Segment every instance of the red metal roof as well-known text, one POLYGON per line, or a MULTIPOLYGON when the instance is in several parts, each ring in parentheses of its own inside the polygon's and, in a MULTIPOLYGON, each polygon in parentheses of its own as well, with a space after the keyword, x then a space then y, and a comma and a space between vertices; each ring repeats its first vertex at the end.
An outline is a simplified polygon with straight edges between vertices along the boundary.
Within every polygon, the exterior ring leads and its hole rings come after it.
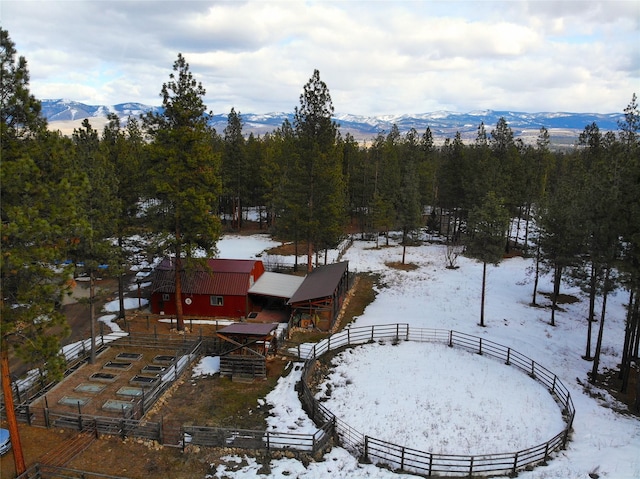
MULTIPOLYGON (((257 260, 241 260, 209 259, 207 263, 211 270, 186 271, 182 273, 182 294, 202 294, 236 296, 245 296, 250 286, 250 274, 257 260)), ((152 292, 171 293, 175 292, 175 272, 173 262, 165 258, 156 269, 152 286, 152 292)))

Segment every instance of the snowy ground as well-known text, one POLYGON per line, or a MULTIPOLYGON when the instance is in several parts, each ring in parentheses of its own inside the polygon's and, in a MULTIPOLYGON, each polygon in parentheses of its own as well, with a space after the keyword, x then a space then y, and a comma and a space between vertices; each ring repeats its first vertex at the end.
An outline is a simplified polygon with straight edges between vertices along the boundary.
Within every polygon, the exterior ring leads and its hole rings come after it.
POLYGON ((368 345, 344 351, 334 362, 334 368, 318 397, 327 408, 354 428, 378 439, 432 453, 474 455, 517 451, 543 443, 562 431, 565 426, 557 404, 544 387, 515 368, 502 367, 495 361, 469 352, 452 349, 445 344, 406 342, 393 346, 388 343, 368 345), (531 417, 537 418, 532 425, 531 417), (372 416, 378 418, 374 423, 372 416))
MULTIPOLYGON (((549 326, 549 309, 530 307, 532 286, 528 271, 532 261, 514 257, 488 269, 485 328, 478 326, 481 265, 462 257, 458 259, 459 270, 446 269, 444 246, 434 245, 407 248, 407 261, 419 267, 413 271, 399 271, 385 266, 386 262, 400 262, 403 248, 394 243, 388 248, 375 249, 375 243, 356 241, 342 259, 350 261, 350 271, 379 273, 382 281, 375 300, 355 322, 355 326, 403 322, 419 328, 454 329, 509 346, 556 373, 569 389, 576 409, 574 432, 567 449, 558 453, 547 465, 518 475, 525 479, 590 479, 594 477, 617 479, 640 479, 640 420, 613 412, 607 405, 615 402, 603 391, 600 401, 586 394, 577 379, 584 383, 591 364, 581 359, 586 345, 586 302, 578 290, 566 287, 563 291, 581 298, 556 314, 556 327, 549 326)), ((361 433, 439 452, 507 452, 545 441, 563 428, 558 409, 544 388, 525 375, 498 362, 432 344, 405 343, 397 346, 364 346, 339 356, 332 378, 331 409, 361 433), (503 435, 491 433, 498 428, 508 431, 503 435)), ((349 478, 396 479, 413 476, 396 474, 374 466, 360 464, 347 451, 336 447, 319 462, 305 465, 293 459, 272 460, 270 475, 257 474, 262 465, 247 457, 228 457, 229 465, 218 467, 212 478, 242 479, 248 477, 302 479, 349 478)), ((294 386, 300 375, 299 367, 292 364, 291 371, 264 400, 273 407, 269 429, 303 433, 316 431, 299 404, 294 386)), ((622 292, 609 299, 601 367, 613 367, 620 361, 626 293, 622 292)), ((275 243, 263 234, 252 237, 232 236, 218 243, 221 258, 254 258, 275 243)), ((194 370, 194 378, 216 369, 216 361, 206 357, 194 370)), ((541 278, 540 291, 551 291, 550 278, 541 278)), ((537 296, 539 304, 548 304, 544 296, 537 296)))

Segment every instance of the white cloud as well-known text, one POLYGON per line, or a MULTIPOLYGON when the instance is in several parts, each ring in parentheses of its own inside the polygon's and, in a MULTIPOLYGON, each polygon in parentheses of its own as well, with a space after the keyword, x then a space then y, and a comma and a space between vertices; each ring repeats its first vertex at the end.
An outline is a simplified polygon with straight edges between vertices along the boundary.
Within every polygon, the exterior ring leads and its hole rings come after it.
POLYGON ((217 113, 229 111, 231 107, 242 112, 292 111, 307 80, 317 67, 330 90, 336 111, 360 114, 409 113, 446 109, 462 111, 484 108, 531 111, 552 110, 620 112, 640 85, 640 18, 637 2, 575 2, 523 1, 519 2, 411 1, 308 2, 300 0, 228 2, 198 1, 31 1, 3 0, 1 22, 30 66, 32 91, 39 99, 66 97, 95 104, 134 101, 159 105, 159 93, 179 52, 184 54, 193 72, 207 90, 207 106, 217 113))

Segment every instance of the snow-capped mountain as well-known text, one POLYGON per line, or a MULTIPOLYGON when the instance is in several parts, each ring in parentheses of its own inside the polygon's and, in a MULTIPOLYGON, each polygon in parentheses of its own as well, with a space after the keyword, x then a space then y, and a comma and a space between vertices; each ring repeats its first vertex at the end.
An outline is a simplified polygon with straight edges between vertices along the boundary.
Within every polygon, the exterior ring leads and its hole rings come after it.
POLYGON ((105 117, 110 113, 115 113, 122 119, 132 116, 136 117, 150 111, 160 111, 160 108, 136 103, 125 103, 111 106, 95 105, 89 105, 71 100, 61 99, 41 100, 43 116, 50 122, 76 120, 81 120, 85 118, 100 118, 105 117))
MULTIPOLYGON (((624 115, 620 113, 603 114, 599 113, 541 112, 536 113, 484 110, 465 113, 442 111, 417 114, 387 115, 373 117, 350 114, 336 114, 334 119, 338 124, 343 135, 350 134, 358 140, 371 140, 381 133, 387 134, 395 124, 402 134, 413 128, 421 135, 429 127, 435 139, 453 138, 458 131, 465 140, 474 139, 479 125, 483 122, 488 135, 500 119, 504 118, 516 136, 525 139, 535 138, 542 126, 548 129, 553 140, 572 143, 586 126, 595 122, 602 131, 614 131, 618 129, 618 122, 624 120, 624 115)), ((57 121, 80 120, 86 118, 104 118, 110 113, 115 113, 125 122, 129 116, 137 117, 150 111, 161 112, 161 107, 144 105, 139 103, 124 103, 112 106, 90 105, 68 100, 42 100, 42 113, 54 127, 57 121)), ((293 124, 293 113, 278 112, 259 114, 241 114, 244 133, 262 135, 281 127, 286 118, 293 124)), ((212 115, 211 124, 218 132, 222 132, 227 125, 227 113, 212 115)))

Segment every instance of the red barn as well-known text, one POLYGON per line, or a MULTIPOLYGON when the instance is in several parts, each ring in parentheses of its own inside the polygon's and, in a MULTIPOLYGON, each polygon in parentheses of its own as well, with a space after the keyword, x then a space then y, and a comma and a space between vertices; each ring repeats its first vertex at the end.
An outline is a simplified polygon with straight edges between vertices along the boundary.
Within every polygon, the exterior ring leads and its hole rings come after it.
MULTIPOLYGON (((185 316, 227 317, 237 318, 246 317, 254 307, 247 291, 265 271, 261 260, 207 259, 208 270, 204 268, 182 272, 182 290, 183 312, 185 316)), ((156 314, 175 315, 175 266, 172 260, 165 258, 156 269, 153 276, 150 306, 152 313, 156 314)))

